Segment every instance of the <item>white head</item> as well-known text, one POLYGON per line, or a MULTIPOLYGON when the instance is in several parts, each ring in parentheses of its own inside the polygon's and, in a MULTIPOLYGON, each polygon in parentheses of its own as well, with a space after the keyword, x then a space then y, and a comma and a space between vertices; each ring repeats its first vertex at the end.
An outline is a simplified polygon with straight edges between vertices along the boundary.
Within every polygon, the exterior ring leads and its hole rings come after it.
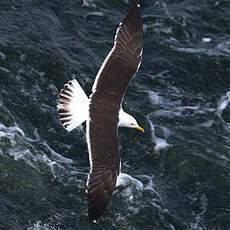
POLYGON ((135 118, 129 114, 123 111, 123 109, 120 109, 119 116, 119 121, 118 126, 120 127, 124 127, 133 128, 138 130, 143 133, 144 133, 144 129, 138 125, 138 124, 135 118))

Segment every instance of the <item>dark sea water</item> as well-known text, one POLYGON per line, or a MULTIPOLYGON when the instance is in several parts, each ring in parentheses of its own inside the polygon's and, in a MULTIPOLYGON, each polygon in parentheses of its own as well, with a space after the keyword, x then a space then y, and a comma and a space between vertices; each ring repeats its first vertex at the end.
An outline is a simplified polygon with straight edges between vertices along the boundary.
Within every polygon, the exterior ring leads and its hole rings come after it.
POLYGON ((68 134, 59 123, 56 108, 59 91, 68 80, 76 78, 89 95, 97 71, 113 44, 113 38, 118 24, 126 14, 129 7, 129 0, 0 0, 0 188, 0 230, 71 230, 80 229, 165 230, 230 230, 230 0, 168 0, 162 1, 144 0, 142 6, 144 29, 144 56, 141 68, 127 91, 124 103, 125 110, 135 116, 146 130, 145 134, 141 135, 134 130, 120 128, 119 137, 123 174, 108 210, 96 225, 89 222, 87 215, 87 203, 85 193, 85 185, 89 168, 84 125, 68 134))

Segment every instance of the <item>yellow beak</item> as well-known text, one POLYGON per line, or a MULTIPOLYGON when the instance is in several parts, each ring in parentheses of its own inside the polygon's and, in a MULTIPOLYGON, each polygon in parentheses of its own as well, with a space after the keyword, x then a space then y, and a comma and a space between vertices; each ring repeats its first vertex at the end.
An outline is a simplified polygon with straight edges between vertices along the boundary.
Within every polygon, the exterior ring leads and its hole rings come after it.
POLYGON ((143 130, 145 129, 139 126, 136 128, 136 129, 141 132, 144 133, 145 131, 143 130))

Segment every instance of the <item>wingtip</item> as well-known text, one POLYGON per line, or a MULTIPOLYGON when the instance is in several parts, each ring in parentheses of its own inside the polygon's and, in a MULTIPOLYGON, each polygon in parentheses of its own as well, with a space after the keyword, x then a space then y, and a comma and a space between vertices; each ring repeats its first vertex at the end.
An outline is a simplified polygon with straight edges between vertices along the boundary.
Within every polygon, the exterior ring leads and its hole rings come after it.
POLYGON ((90 214, 88 214, 89 219, 93 224, 97 224, 98 222, 100 217, 90 216, 90 214))
MULTIPOLYGON (((88 207, 88 216, 91 222, 92 221, 93 223, 97 223, 106 210, 109 202, 108 200, 101 201, 103 202, 100 204, 95 206, 92 202, 94 202, 92 199, 88 207)), ((98 202, 100 203, 100 201, 98 202)))
POLYGON ((99 217, 94 215, 96 214, 94 213, 88 208, 88 215, 89 221, 93 223, 94 224, 96 224, 98 221, 100 217, 99 215, 99 217))
POLYGON ((98 222, 101 217, 103 213, 99 214, 100 213, 93 212, 90 210, 88 210, 88 216, 90 221, 95 224, 98 223, 98 222))
POLYGON ((140 8, 141 6, 141 0, 135 0, 133 4, 140 8))

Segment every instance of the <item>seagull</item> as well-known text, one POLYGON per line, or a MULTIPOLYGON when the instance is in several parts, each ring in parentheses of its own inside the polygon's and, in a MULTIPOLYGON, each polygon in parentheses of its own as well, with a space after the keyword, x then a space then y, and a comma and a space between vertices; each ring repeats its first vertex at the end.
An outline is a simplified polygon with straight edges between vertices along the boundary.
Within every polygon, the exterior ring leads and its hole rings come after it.
POLYGON ((143 44, 143 35, 142 20, 139 1, 135 1, 131 6, 126 16, 117 28, 113 47, 105 59, 98 72, 94 83, 90 97, 87 96, 76 79, 69 81, 60 92, 58 108, 59 118, 63 126, 67 131, 71 131, 86 121, 86 134, 89 157, 90 167, 86 188, 88 203, 88 216, 95 224, 105 211, 111 199, 120 171, 121 164, 117 138, 118 134, 118 127, 124 127, 135 128, 141 132, 145 132, 143 128, 139 126, 135 118, 123 110, 122 105, 123 97, 130 82, 135 75, 139 68, 142 60, 143 44))

